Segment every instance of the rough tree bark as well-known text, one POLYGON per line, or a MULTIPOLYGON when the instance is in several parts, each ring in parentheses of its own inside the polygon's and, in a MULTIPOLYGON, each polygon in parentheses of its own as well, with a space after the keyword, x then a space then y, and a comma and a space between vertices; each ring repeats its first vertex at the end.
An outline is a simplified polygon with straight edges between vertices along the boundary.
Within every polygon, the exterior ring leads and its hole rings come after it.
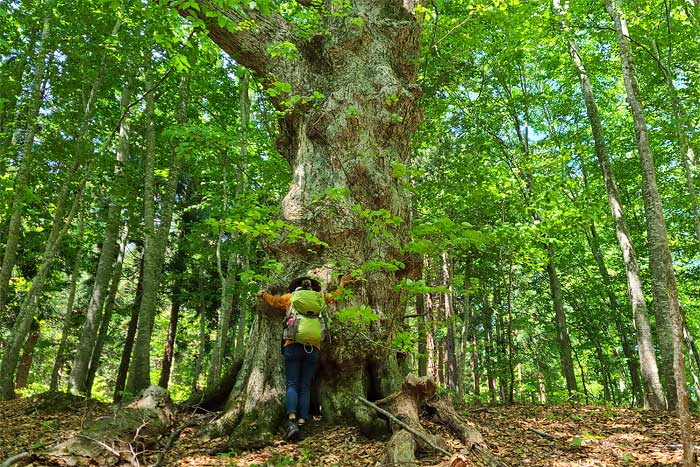
POLYGON ((628 102, 633 119, 642 175, 642 195, 644 206, 649 247, 649 265, 651 278, 657 329, 660 334, 659 342, 668 392, 668 408, 678 410, 683 451, 683 466, 688 467, 695 466, 695 459, 686 378, 685 361, 683 347, 681 312, 663 208, 657 187, 654 161, 649 141, 649 136, 645 116, 626 24, 618 0, 605 0, 606 7, 615 25, 620 53, 622 72, 628 102))
MULTIPOLYGON (((410 223, 410 198, 399 179, 392 177, 392 167, 405 162, 409 156, 411 138, 419 122, 417 74, 419 23, 399 0, 351 0, 346 15, 319 9, 325 31, 307 39, 297 37, 291 25, 275 11, 269 15, 245 8, 220 10, 213 1, 199 0, 200 11, 182 11, 183 16, 197 15, 206 22, 210 37, 237 62, 251 69, 267 88, 276 81, 289 83, 291 91, 270 99, 281 112, 278 148, 292 168, 293 182, 281 205, 283 220, 316 236, 328 246, 288 243, 271 244, 272 253, 286 265, 286 279, 308 272, 330 283, 340 260, 356 269, 368 260, 407 263, 399 248, 408 238, 410 223), (379 211, 397 222, 388 228, 395 240, 389 243, 366 233, 366 216, 379 211), (294 44, 300 55, 295 58, 271 57, 267 50, 273 45, 284 41, 294 44), (247 19, 255 26, 248 28, 224 28, 204 12, 215 11, 234 24, 247 19), (292 94, 307 98, 289 107, 283 104, 292 94), (322 196, 330 191, 348 194, 344 199, 322 196), (324 97, 310 100, 315 91, 324 97)), ((278 315, 259 311, 253 323, 251 343, 219 427, 231 434, 229 443, 242 446, 266 442, 283 414, 282 360, 279 351, 280 329, 278 315)), ((395 354, 379 350, 361 336, 340 329, 334 334, 335 343, 324 351, 320 373, 323 414, 329 421, 354 420, 367 432, 380 428, 368 409, 355 403, 356 396, 382 396, 392 393, 401 381, 395 354)), ((401 325, 403 316, 402 296, 393 287, 413 271, 410 264, 398 271, 382 270, 365 274, 365 282, 356 288, 349 305, 368 304, 381 319, 367 331, 370 340, 389 343, 401 325)))

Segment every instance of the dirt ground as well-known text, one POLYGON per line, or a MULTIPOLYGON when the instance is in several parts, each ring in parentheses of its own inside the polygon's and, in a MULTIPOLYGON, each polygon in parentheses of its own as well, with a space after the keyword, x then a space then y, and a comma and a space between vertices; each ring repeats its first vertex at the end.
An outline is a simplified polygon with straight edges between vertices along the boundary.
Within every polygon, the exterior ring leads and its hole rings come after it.
MULTIPOLYGON (((472 409, 465 412, 469 419, 476 423, 493 451, 511 467, 524 466, 532 467, 639 466, 650 467, 680 465, 681 448, 677 420, 663 413, 596 406, 556 406, 514 405, 472 409)), ((272 446, 253 452, 221 452, 222 440, 204 440, 198 436, 198 425, 183 429, 171 449, 167 450, 161 465, 183 467, 278 467, 289 466, 312 467, 322 466, 355 467, 374 466, 381 458, 384 441, 366 439, 352 426, 326 426, 319 420, 314 420, 306 430, 305 439, 295 444, 289 444, 280 439, 272 446)), ((20 452, 39 450, 78 432, 90 419, 111 414, 113 409, 110 405, 66 395, 41 395, 28 398, 0 403, 0 465, 9 457, 20 452)), ((427 418, 423 423, 432 433, 439 433, 446 439, 451 450, 458 451, 463 446, 440 426, 427 418)), ((446 460, 444 456, 428 453, 417 461, 422 466, 436 465, 446 460)), ((153 465, 159 453, 155 451, 144 455, 140 465, 153 465)), ((179 413, 177 427, 193 420, 191 414, 179 413)), ((198 424, 204 424, 216 414, 196 418, 198 424)), ((698 417, 694 417, 696 438, 698 434, 698 417)), ((40 465, 21 462, 13 465, 40 465)))

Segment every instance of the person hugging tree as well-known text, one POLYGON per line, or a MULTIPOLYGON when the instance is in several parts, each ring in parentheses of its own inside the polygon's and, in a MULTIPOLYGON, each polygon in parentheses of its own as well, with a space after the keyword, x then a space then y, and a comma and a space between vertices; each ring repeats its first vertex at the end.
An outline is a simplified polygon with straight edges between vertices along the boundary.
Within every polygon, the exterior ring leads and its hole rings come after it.
POLYGON ((288 292, 282 295, 274 295, 266 290, 261 290, 256 294, 272 307, 285 311, 282 351, 284 356, 286 395, 286 409, 287 417, 282 428, 285 440, 297 441, 302 438, 301 430, 308 419, 310 407, 311 384, 320 360, 320 343, 325 339, 326 331, 323 316, 327 304, 335 301, 346 285, 352 281, 351 275, 345 275, 341 280, 338 288, 334 293, 321 294, 321 285, 318 280, 308 276, 296 278, 289 284, 288 292))

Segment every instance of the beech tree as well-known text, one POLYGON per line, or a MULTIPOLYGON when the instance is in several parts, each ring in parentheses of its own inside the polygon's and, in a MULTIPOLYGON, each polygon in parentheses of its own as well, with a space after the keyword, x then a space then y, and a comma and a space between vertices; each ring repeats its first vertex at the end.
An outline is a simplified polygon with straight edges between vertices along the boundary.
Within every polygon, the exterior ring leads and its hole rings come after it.
MULTIPOLYGON (((280 112, 278 148, 293 169, 293 181, 281 207, 283 221, 309 234, 302 243, 277 242, 270 248, 285 267, 281 285, 297 275, 312 274, 321 277, 329 288, 337 284, 337 274, 354 270, 359 274, 368 263, 380 266, 367 270, 349 302, 355 306, 367 304, 378 319, 368 332, 370 339, 388 343, 401 327, 402 295, 394 287, 412 272, 411 261, 400 251, 410 232, 410 199, 396 170, 406 163, 410 155, 410 140, 421 118, 417 103, 421 93, 416 81, 420 25, 414 13, 416 3, 393 0, 358 0, 339 5, 332 2, 298 2, 299 8, 292 12, 263 11, 243 5, 222 9, 215 2, 199 1, 196 7, 181 3, 181 14, 206 28, 211 38, 237 62, 249 68, 266 87, 273 106, 280 112), (368 234, 368 223, 384 223, 394 240, 387 242, 368 234), (309 27, 294 23, 295 14, 303 16, 309 27)), ((252 446, 268 440, 281 416, 284 385, 279 350, 280 331, 274 310, 258 310, 253 324, 251 342, 219 427, 230 434, 229 444, 252 446)), ((325 353, 320 377, 322 382, 321 403, 329 421, 354 420, 366 431, 376 431, 378 420, 364 407, 356 404, 356 396, 378 398, 391 394, 402 381, 395 353, 382 351, 360 337, 340 332, 332 349, 325 353)))

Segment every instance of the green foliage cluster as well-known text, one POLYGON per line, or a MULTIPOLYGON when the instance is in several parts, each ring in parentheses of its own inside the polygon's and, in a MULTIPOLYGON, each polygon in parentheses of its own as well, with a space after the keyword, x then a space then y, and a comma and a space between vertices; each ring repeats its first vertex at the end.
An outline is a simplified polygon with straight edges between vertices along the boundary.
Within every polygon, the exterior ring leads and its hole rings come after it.
MULTIPOLYGON (((120 206, 121 226, 129 228, 129 240, 103 355, 91 394, 110 399, 136 297, 144 241, 143 184, 149 125, 155 126, 155 200, 162 200, 174 153, 183 157, 160 291, 151 353, 160 360, 166 346, 170 310, 175 302, 181 307, 170 386, 176 399, 185 399, 200 389, 218 324, 223 270, 235 276, 235 330, 249 331, 257 289, 284 276, 281 263, 268 256, 269 244, 298 244, 314 252, 329 246, 323 239, 280 219, 279 204, 291 181, 289 166, 276 151, 277 119, 287 116, 272 109, 267 100, 278 100, 288 112, 304 111, 328 98, 318 89, 302 96, 285 81, 244 81, 247 72, 224 55, 204 34, 208 20, 229 31, 256 29, 255 21, 236 22, 191 0, 168 2, 168 9, 153 2, 22 0, 0 4, 0 235, 0 245, 6 245, 11 213, 19 191, 23 200, 18 262, 13 269, 8 304, 0 310, 0 353, 8 338, 22 299, 30 287, 60 205, 58 195, 79 152, 90 160, 85 198, 60 247, 41 295, 36 320, 42 337, 26 353, 32 363, 24 392, 46 391, 58 345, 65 336, 69 363, 88 303, 111 200, 120 206), (34 104, 30 91, 38 59, 46 61, 27 184, 16 184, 34 104), (191 79, 187 122, 177 124, 178 83, 186 74, 191 79), (121 178, 114 175, 119 130, 129 125, 130 142, 121 178), (250 121, 244 128, 238 100, 243 91, 252 93, 250 121), (44 57, 39 57, 43 21, 48 14, 52 28, 44 57), (91 114, 85 119, 85 103, 98 76, 101 81, 91 114), (145 93, 155 94, 155 113, 149 123, 144 102, 145 93), (133 98, 125 111, 118 100, 130 84, 133 98), (68 297, 74 269, 78 290, 70 311, 68 297), (185 22, 175 9, 191 12, 185 22)), ((413 140, 413 157, 407 162, 387 161, 392 182, 410 189, 415 212, 411 220, 354 203, 348 188, 331 188, 311 198, 340 213, 343 205, 365 223, 367 239, 380 250, 393 248, 420 265, 420 274, 402 279, 396 289, 407 309, 404 323, 382 344, 407 357, 407 368, 418 372, 422 361, 443 386, 470 400, 560 402, 572 399, 604 404, 639 404, 630 373, 636 358, 624 356, 623 339, 635 343, 625 273, 600 171, 594 153, 588 117, 557 14, 547 2, 436 0, 415 12, 424 17, 419 75, 425 121, 413 140), (552 262, 558 273, 579 386, 578 394, 567 393, 562 374, 547 266, 552 262), (606 283, 591 249, 598 243, 610 281, 606 283), (402 244, 396 231, 410 225, 410 240, 402 244), (446 370, 449 351, 458 359, 456 370, 446 370)), ((697 337, 700 324, 700 239, 694 229, 691 186, 698 191, 698 159, 690 159, 679 134, 700 154, 700 52, 696 35, 700 14, 689 2, 662 3, 631 0, 625 5, 648 121, 681 300, 690 334, 697 337), (673 89, 664 84, 664 69, 673 72, 673 89)), ((625 101, 615 36, 602 3, 583 1, 573 4, 566 15, 594 83, 612 166, 639 258, 649 303, 648 251, 633 127, 625 101)), ((290 22, 303 41, 328 34, 325 25, 329 15, 360 31, 368 26, 349 0, 311 3, 227 0, 221 6, 279 14, 290 22)), ((360 283, 370 275, 403 273, 412 265, 403 260, 376 257, 361 264, 340 264, 360 283)), ((382 323, 380 313, 367 304, 342 308, 333 323, 360 332, 382 323)), ((266 49, 272 59, 293 62, 301 59, 300 45, 283 40, 266 49)), ((349 107, 343 118, 361 120, 360 109, 349 107)), ((397 104, 400 95, 385 98, 387 108, 397 104)), ((275 459, 268 465, 289 465, 290 459, 275 459)), ((158 380, 159 364, 152 366, 152 380, 158 380)), ((687 369, 698 371, 694 355, 687 369)))

